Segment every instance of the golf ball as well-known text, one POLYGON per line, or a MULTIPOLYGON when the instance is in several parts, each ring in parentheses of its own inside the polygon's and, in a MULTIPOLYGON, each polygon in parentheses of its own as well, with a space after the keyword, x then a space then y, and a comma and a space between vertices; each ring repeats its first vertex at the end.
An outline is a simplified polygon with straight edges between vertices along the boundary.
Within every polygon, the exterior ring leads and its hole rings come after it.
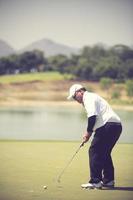
POLYGON ((47 189, 47 186, 43 186, 43 189, 47 189))

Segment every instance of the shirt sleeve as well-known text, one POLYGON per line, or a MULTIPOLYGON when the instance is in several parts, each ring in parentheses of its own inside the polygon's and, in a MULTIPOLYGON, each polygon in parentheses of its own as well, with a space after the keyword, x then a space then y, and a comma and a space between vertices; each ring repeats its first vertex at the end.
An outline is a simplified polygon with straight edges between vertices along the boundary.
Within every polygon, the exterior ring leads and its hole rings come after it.
POLYGON ((84 105, 87 115, 88 118, 95 115, 98 115, 97 107, 96 102, 96 96, 92 95, 90 97, 88 96, 87 95, 84 101, 84 105))
POLYGON ((87 130, 90 134, 90 131, 92 133, 93 132, 93 128, 95 124, 96 120, 96 115, 89 117, 88 120, 87 130))

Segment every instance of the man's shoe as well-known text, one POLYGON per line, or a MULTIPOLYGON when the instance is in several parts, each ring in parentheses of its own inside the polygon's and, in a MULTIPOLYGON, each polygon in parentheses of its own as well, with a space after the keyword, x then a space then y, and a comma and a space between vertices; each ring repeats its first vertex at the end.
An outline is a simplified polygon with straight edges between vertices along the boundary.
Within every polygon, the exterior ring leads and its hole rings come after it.
POLYGON ((80 186, 84 189, 101 189, 102 187, 102 186, 101 182, 97 182, 99 183, 89 183, 83 184, 80 186))
POLYGON ((108 182, 104 182, 102 181, 101 183, 103 187, 113 188, 115 184, 114 180, 108 182))

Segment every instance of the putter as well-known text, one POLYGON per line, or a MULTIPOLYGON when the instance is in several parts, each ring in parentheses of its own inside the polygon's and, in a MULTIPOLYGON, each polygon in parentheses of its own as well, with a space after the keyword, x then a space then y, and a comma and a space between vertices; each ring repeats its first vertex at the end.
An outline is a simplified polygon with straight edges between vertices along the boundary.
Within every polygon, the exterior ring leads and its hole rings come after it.
POLYGON ((69 161, 65 166, 58 176, 57 181, 59 184, 61 182, 61 178, 65 171, 68 167, 76 155, 78 153, 80 149, 84 144, 84 142, 82 142, 78 148, 69 161))

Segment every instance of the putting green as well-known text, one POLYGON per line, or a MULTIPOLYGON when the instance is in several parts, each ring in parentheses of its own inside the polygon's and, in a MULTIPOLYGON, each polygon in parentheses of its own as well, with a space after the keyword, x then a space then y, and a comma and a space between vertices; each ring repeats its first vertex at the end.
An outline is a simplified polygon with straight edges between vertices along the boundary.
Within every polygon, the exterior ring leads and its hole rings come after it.
POLYGON ((91 199, 95 200, 99 199, 104 200, 131 200, 133 195, 133 170, 132 166, 133 162, 133 158, 132 154, 133 150, 133 144, 117 144, 112 153, 115 167, 116 177, 116 190, 81 190, 80 185, 88 180, 89 173, 88 164, 88 151, 89 143, 84 146, 79 152, 74 159, 63 175, 61 179, 61 183, 57 183, 56 179, 61 171, 69 160, 79 145, 79 142, 49 142, 51 141, 34 142, 26 141, 28 142, 12 141, 1 141, 0 144, 0 200, 80 200, 91 199), (42 187, 47 185, 47 188, 42 187))

